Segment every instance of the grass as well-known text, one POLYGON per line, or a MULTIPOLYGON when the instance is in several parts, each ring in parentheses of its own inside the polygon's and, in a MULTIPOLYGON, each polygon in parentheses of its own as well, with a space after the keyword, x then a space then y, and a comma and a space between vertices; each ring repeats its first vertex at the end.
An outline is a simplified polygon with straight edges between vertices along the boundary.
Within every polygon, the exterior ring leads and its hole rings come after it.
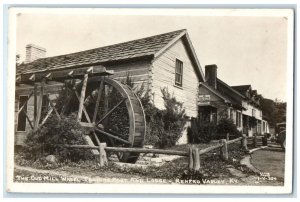
MULTIPOLYGON (((97 167, 95 161, 81 161, 77 163, 71 162, 67 162, 63 163, 58 166, 51 168, 46 166, 43 168, 41 164, 31 164, 36 166, 36 168, 50 169, 59 172, 66 172, 71 174, 80 175, 88 176, 93 177, 93 176, 102 177, 115 177, 130 178, 134 177, 143 178, 166 179, 168 180, 183 179, 197 179, 202 180, 203 178, 208 179, 221 179, 225 178, 232 177, 229 171, 225 167, 229 165, 236 167, 240 166, 239 161, 244 154, 240 149, 240 144, 231 144, 229 147, 229 153, 230 159, 227 161, 222 160, 219 155, 219 150, 217 149, 208 153, 201 155, 201 172, 197 173, 191 173, 188 169, 188 158, 184 157, 166 163, 159 167, 149 166, 145 169, 137 168, 130 168, 126 167, 122 168, 116 165, 111 161, 108 166, 104 168, 97 167)), ((192 145, 178 145, 168 149, 185 150, 192 145)), ((204 144, 194 145, 201 149, 211 146, 216 143, 209 144, 204 144)), ((22 162, 24 166, 31 166, 25 163, 24 165, 24 161, 16 161, 18 165, 18 163, 22 162)), ((21 160, 18 157, 17 160, 21 160)))

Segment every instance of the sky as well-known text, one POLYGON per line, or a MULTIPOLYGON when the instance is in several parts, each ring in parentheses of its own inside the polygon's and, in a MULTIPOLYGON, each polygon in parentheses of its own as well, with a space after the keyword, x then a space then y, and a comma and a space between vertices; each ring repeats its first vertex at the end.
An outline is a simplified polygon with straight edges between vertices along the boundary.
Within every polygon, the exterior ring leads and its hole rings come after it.
POLYGON ((189 35, 203 70, 205 65, 214 64, 218 65, 218 78, 230 85, 244 85, 251 84, 253 89, 255 89, 266 98, 286 101, 287 63, 287 20, 283 17, 226 16, 168 15, 118 15, 114 13, 107 15, 88 14, 74 14, 59 12, 55 14, 45 12, 36 14, 21 13, 17 15, 16 49, 17 53, 21 55, 21 61, 25 59, 25 45, 32 43, 47 49, 47 57, 81 51, 126 41, 164 33, 180 29, 186 29, 189 35))

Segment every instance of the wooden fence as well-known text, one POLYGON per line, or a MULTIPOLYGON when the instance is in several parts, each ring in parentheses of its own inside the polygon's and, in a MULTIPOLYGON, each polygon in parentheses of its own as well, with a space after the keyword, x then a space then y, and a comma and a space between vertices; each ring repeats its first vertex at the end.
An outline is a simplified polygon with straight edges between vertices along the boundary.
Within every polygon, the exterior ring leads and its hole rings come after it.
POLYGON ((171 155, 175 155, 189 157, 189 170, 199 171, 201 166, 200 160, 200 156, 213 150, 219 149, 221 158, 227 161, 229 157, 228 154, 228 146, 233 143, 240 142, 243 149, 247 150, 247 137, 243 136, 232 140, 221 139, 219 143, 210 147, 203 149, 199 150, 199 149, 193 146, 189 148, 189 151, 166 150, 160 149, 133 148, 111 147, 107 147, 106 143, 102 143, 98 146, 82 145, 61 145, 68 148, 94 149, 99 150, 99 161, 100 167, 107 165, 107 157, 106 152, 122 152, 145 153, 162 154, 171 155))

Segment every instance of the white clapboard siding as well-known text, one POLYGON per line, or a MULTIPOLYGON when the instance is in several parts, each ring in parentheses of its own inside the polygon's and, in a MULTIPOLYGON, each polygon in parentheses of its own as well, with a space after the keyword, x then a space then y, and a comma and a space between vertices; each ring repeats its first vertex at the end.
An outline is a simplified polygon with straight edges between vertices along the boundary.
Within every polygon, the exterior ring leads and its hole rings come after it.
POLYGON ((152 65, 152 76, 153 78, 151 86, 152 88, 152 92, 154 95, 154 104, 159 108, 164 108, 164 102, 162 98, 161 88, 167 87, 170 93, 174 95, 178 101, 183 102, 183 106, 185 109, 187 115, 193 117, 197 117, 197 100, 199 80, 195 71, 192 63, 187 52, 184 44, 181 39, 178 41, 154 61, 152 65), (183 80, 182 87, 175 86, 175 68, 176 58, 183 62, 183 80))
POLYGON ((122 82, 126 80, 128 74, 135 85, 136 86, 141 86, 142 84, 147 88, 148 88, 150 80, 150 61, 144 60, 141 61, 129 62, 113 65, 106 65, 106 69, 109 70, 113 70, 114 74, 108 77, 114 79, 115 79, 122 82))

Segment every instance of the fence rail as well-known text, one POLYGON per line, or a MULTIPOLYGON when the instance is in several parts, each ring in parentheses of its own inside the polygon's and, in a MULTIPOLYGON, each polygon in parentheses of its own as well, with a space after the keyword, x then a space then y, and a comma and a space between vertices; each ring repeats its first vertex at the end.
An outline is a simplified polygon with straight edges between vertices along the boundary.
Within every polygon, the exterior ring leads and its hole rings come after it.
POLYGON ((111 147, 106 147, 106 143, 102 143, 98 146, 82 145, 70 145, 68 144, 60 145, 68 148, 91 149, 99 149, 99 157, 100 167, 107 165, 107 159, 106 152, 124 152, 145 153, 162 154, 171 155, 175 155, 189 157, 189 169, 196 171, 199 171, 201 166, 200 162, 200 156, 213 150, 220 149, 220 157, 226 160, 228 159, 228 145, 232 144, 236 142, 241 141, 241 146, 243 149, 247 149, 247 137, 243 136, 232 140, 227 141, 226 139, 222 139, 219 143, 210 147, 200 150, 194 146, 190 147, 188 151, 167 150, 159 149, 136 148, 111 147))

